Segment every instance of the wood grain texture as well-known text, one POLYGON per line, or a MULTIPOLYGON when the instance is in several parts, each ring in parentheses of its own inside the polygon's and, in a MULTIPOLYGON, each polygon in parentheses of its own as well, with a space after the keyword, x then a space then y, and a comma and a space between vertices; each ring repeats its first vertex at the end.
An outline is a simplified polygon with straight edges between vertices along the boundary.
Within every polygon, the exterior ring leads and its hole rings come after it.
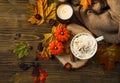
MULTIPOLYGON (((28 9, 27 7, 28 5, 28 0, 0 0, 0 83, 33 83, 33 78, 31 75, 31 73, 32 69, 31 69, 27 71, 22 71, 18 66, 18 60, 16 55, 12 53, 12 51, 14 48, 16 42, 22 41, 27 42, 32 46, 33 46, 33 50, 30 52, 29 56, 26 57, 25 60, 28 63, 32 62, 35 57, 35 52, 37 45, 39 42, 43 37, 43 33, 51 32, 49 31, 51 30, 48 25, 44 24, 41 26, 32 25, 27 22, 27 19, 31 16, 27 13, 28 9), (18 34, 18 33, 22 34, 20 38, 16 38, 16 34, 18 34)), ((120 64, 116 65, 116 67, 113 71, 109 72, 104 71, 103 66, 98 65, 94 63, 91 61, 88 62, 87 65, 80 69, 72 71, 67 71, 63 68, 61 63, 56 59, 48 61, 41 61, 41 68, 45 69, 48 73, 49 75, 46 81, 46 83, 120 83, 120 64)))

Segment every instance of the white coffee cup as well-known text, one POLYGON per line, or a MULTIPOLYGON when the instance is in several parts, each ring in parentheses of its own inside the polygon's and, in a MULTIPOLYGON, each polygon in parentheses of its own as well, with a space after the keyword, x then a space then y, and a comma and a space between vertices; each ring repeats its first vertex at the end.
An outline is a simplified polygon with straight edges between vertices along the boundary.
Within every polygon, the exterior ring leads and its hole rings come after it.
POLYGON ((65 21, 70 21, 71 17, 72 19, 73 13, 73 9, 71 5, 66 3, 61 3, 63 4, 58 5, 56 12, 57 17, 60 21, 67 22, 65 21))
POLYGON ((103 36, 97 37, 99 38, 94 38, 93 35, 92 35, 89 33, 78 33, 78 34, 74 36, 70 44, 70 47, 71 51, 75 57, 76 57, 81 60, 84 60, 92 58, 95 54, 97 50, 98 44, 97 46, 97 42, 102 40, 105 38, 103 36))

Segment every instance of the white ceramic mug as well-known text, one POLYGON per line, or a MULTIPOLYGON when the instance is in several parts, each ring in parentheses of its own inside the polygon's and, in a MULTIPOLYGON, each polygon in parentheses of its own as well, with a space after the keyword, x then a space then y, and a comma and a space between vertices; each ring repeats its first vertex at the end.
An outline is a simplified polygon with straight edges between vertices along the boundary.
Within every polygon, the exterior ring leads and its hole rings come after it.
POLYGON ((81 60, 84 60, 89 59, 94 56, 97 50, 98 44, 97 46, 97 42, 102 40, 105 38, 103 36, 97 37, 99 38, 95 38, 89 33, 84 33, 86 32, 82 33, 79 33, 73 37, 72 42, 71 40, 70 47, 71 51, 75 57, 76 57, 81 60))

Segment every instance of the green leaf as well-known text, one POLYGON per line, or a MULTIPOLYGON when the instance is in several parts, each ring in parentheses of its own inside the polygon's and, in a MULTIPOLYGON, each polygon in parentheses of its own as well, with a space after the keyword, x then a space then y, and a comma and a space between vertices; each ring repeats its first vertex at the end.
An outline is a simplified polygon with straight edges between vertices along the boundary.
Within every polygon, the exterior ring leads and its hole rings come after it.
POLYGON ((23 58, 24 56, 23 51, 20 51, 18 55, 19 58, 23 58))
POLYGON ((26 49, 25 48, 27 47, 25 46, 20 48, 16 49, 19 51, 26 49))
POLYGON ((24 49, 23 52, 24 55, 28 55, 28 49, 24 49))
POLYGON ((14 52, 15 54, 19 54, 20 52, 20 50, 15 49, 14 52))
POLYGON ((18 55, 19 58, 23 58, 23 57, 28 55, 28 51, 27 46, 26 44, 21 42, 21 43, 16 44, 16 47, 14 51, 13 52, 17 55, 18 55))
POLYGON ((26 47, 26 44, 22 43, 18 44, 16 46, 17 49, 22 49, 26 47))

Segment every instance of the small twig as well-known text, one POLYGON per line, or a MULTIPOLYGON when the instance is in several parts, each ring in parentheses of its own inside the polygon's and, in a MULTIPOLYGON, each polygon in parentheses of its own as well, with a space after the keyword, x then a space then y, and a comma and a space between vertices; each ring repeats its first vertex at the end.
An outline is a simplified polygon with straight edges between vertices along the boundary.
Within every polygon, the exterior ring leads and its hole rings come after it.
POLYGON ((72 53, 70 53, 70 60, 73 62, 75 62, 75 59, 72 53))

